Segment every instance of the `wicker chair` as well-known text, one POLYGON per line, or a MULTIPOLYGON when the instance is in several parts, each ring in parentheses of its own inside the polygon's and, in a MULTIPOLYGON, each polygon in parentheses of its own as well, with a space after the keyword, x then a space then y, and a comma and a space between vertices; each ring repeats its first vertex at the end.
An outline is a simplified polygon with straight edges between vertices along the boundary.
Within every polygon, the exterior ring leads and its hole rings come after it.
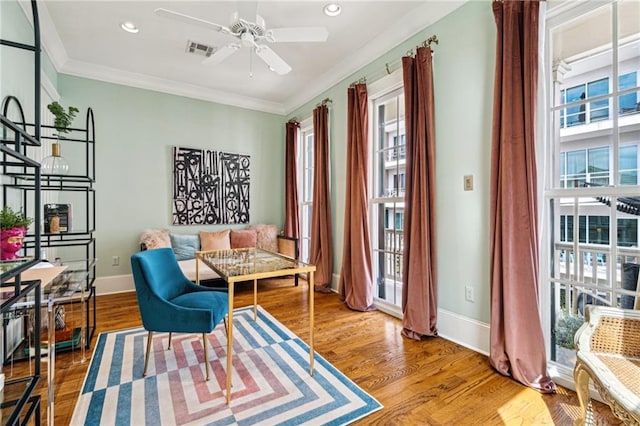
POLYGON ((577 351, 577 359, 574 371, 576 390, 581 408, 581 417, 575 421, 575 425, 584 425, 587 419, 587 408, 589 404, 589 380, 590 378, 601 397, 610 407, 614 415, 629 425, 640 425, 640 311, 589 305, 586 310, 586 322, 578 331, 575 336, 577 351))

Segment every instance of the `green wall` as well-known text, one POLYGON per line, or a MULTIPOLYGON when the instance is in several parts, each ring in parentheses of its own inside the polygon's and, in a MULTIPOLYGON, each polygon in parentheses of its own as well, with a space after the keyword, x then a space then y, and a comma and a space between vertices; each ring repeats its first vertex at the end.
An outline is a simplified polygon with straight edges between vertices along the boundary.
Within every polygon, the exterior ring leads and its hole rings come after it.
MULTIPOLYGON (((33 121, 34 88, 35 74, 33 65, 34 61, 34 52, 2 45, 0 49, 0 96, 4 99, 7 95, 12 95, 19 99, 23 108, 27 121, 33 121)), ((33 30, 22 9, 17 2, 2 0, 0 4, 0 38, 28 45, 34 45, 33 30)), ((9 118, 17 121, 18 117, 15 110, 9 110, 9 118)), ((29 14, 31 9, 29 5, 29 14)))
POLYGON ((96 230, 98 266, 98 277, 130 273, 129 256, 139 249, 139 238, 142 231, 149 228, 168 228, 177 233, 195 233, 202 229, 217 229, 228 226, 172 226, 172 147, 180 146, 249 154, 251 158, 250 223, 275 223, 282 227, 284 198, 283 192, 284 118, 280 116, 139 89, 60 74, 57 80, 62 105, 73 105, 81 109, 81 119, 76 119, 75 125, 82 125, 86 108, 91 107, 95 116, 96 138, 96 230), (120 256, 120 266, 112 266, 112 256, 120 256))
POLYGON ((283 223, 283 193, 284 123, 289 117, 308 118, 316 104, 326 97, 333 99, 330 117, 332 211, 334 235, 335 275, 340 274, 343 247, 346 163, 346 91, 350 83, 363 77, 370 83, 383 76, 386 63, 396 63, 408 51, 433 34, 438 36, 439 44, 434 46, 434 81, 435 89, 438 258, 438 308, 483 322, 489 322, 489 192, 491 125, 495 52, 495 29, 490 0, 468 2, 441 20, 427 28, 285 117, 60 74, 56 76, 51 70, 50 62, 44 61, 45 71, 62 97, 62 104, 93 109, 95 114, 97 138, 97 177, 96 181, 98 277, 130 274, 129 256, 138 249, 138 237, 145 228, 169 228, 176 232, 196 232, 200 226, 171 227, 171 148, 178 145, 251 154, 251 223, 283 223), (463 175, 474 175, 474 191, 463 192, 463 175), (472 303, 464 300, 464 286, 474 286, 476 301, 472 303), (120 256, 120 266, 111 266, 111 256, 120 256))
POLYGON ((437 22, 290 114, 301 120, 311 116, 312 110, 319 101, 327 97, 332 99, 330 118, 332 212, 334 236, 334 273, 339 275, 342 264, 345 200, 346 160, 346 124, 347 106, 346 95, 349 84, 363 77, 370 83, 383 76, 386 63, 395 63, 410 50, 433 34, 437 35, 440 44, 433 45, 436 133, 436 147, 438 306, 449 311, 485 322, 489 322, 489 197, 491 128, 493 89, 493 73, 495 58, 495 28, 490 1, 472 1, 465 4, 437 22), (463 175, 474 175, 474 191, 463 192, 463 175), (467 302, 464 298, 465 285, 474 287, 475 302, 467 302))

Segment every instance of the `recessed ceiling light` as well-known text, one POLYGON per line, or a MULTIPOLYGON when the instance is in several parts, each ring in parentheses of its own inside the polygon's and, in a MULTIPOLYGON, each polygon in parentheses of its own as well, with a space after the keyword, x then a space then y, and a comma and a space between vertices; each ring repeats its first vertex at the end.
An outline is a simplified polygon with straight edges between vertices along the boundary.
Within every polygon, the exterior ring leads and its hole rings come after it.
POLYGON ((341 6, 336 3, 331 3, 324 6, 323 10, 325 14, 325 15, 333 17, 339 15, 341 12, 341 6))
POLYGON ((131 33, 138 33, 139 31, 138 27, 133 23, 129 21, 125 22, 124 22, 120 25, 123 30, 128 32, 131 33))

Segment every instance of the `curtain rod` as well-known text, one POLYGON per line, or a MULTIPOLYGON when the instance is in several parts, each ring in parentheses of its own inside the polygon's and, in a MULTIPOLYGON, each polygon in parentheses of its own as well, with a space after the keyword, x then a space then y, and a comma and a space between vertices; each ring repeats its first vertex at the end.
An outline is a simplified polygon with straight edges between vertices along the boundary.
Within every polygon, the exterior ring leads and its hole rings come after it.
POLYGON ((326 98, 317 104, 316 103, 316 107, 322 106, 327 104, 331 104, 332 103, 332 99, 328 98, 326 98))
MULTIPOLYGON (((434 34, 415 47, 416 52, 419 47, 429 47, 430 49, 432 43, 438 44, 439 42, 437 35, 434 34)), ((399 58, 391 62, 385 63, 385 71, 387 75, 391 74, 399 64, 400 66, 403 58, 399 58)), ((363 77, 351 83, 349 87, 353 87, 358 84, 366 84, 366 77, 363 77)), ((411 49, 406 52, 405 56, 414 56, 414 49, 411 49)), ((375 75, 377 76, 377 72, 375 75)))
POLYGON ((287 123, 289 123, 293 124, 298 125, 300 124, 298 120, 297 121, 297 116, 296 118, 295 116, 290 119, 289 119, 287 123))
POLYGON ((348 86, 351 88, 352 88, 359 84, 366 84, 366 77, 363 77, 353 82, 348 86))
POLYGON ((432 43, 439 44, 438 36, 434 34, 415 47, 415 51, 411 49, 407 52, 405 56, 414 56, 414 53, 418 49, 422 47, 428 47, 430 48, 432 43))

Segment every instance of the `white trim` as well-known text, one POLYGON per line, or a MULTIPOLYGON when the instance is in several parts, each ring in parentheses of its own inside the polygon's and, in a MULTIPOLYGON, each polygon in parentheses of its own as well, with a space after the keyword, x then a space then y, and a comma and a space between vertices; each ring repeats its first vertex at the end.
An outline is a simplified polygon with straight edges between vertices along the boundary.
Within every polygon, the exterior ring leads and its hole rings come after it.
POLYGON ((60 96, 56 88, 47 75, 41 72, 41 86, 42 90, 44 90, 51 99, 55 100, 59 100, 60 96))
POLYGON ((284 110, 281 104, 273 102, 267 102, 256 98, 246 97, 228 92, 205 88, 196 85, 134 73, 73 60, 68 60, 59 72, 66 74, 144 89, 218 103, 264 112, 284 115, 284 110))
POLYGON ((370 114, 373 101, 403 86, 403 77, 402 68, 400 68, 387 75, 367 85, 367 89, 369 94, 370 114))
POLYGON ((490 349, 490 328, 489 324, 470 318, 455 313, 444 309, 438 308, 438 318, 437 327, 439 336, 462 346, 488 356, 490 349))
POLYGON ((129 274, 130 275, 118 275, 96 278, 94 285, 96 289, 96 295, 113 294, 131 291, 135 291, 135 287, 133 279, 133 275, 129 274))
POLYGON ((45 2, 38 2, 38 11, 40 24, 41 40, 42 47, 52 63, 57 72, 60 72, 63 65, 68 61, 69 57, 63 44, 61 39, 58 34, 45 2))
POLYGON ((372 40, 363 48, 353 53, 351 57, 337 64, 314 82, 308 86, 308 90, 301 91, 298 95, 287 100, 284 105, 285 110, 290 113, 303 105, 311 99, 320 95, 329 88, 334 86, 385 54, 393 47, 402 43, 434 23, 429 17, 438 16, 440 20, 470 0, 450 0, 448 1, 436 2, 426 1, 424 5, 412 11, 397 21, 400 25, 392 25, 372 40))
MULTIPOLYGON (((398 20, 399 24, 388 28, 372 40, 363 48, 353 54, 350 58, 337 64, 319 78, 309 84, 307 88, 283 103, 270 102, 259 99, 211 89, 180 82, 98 66, 70 59, 58 34, 46 6, 45 2, 39 3, 39 11, 42 45, 57 72, 87 78, 151 90, 244 108, 283 115, 289 114, 293 111, 342 81, 368 64, 379 58, 393 48, 434 23, 429 17, 438 16, 440 20, 470 0, 450 0, 441 2, 427 2, 415 10, 398 20)), ((30 5, 23 0, 19 2, 30 20, 30 5)))
MULTIPOLYGON (((487 356, 489 355, 490 347, 490 325, 486 323, 467 317, 461 315, 442 308, 437 308, 438 318, 437 324, 438 332, 438 336, 469 349, 487 356)), ((332 290, 338 294, 340 278, 340 274, 333 274, 332 281, 332 290)), ((394 317, 396 316, 378 307, 377 310, 394 317)), ((400 322, 403 319, 399 318, 400 322)))

